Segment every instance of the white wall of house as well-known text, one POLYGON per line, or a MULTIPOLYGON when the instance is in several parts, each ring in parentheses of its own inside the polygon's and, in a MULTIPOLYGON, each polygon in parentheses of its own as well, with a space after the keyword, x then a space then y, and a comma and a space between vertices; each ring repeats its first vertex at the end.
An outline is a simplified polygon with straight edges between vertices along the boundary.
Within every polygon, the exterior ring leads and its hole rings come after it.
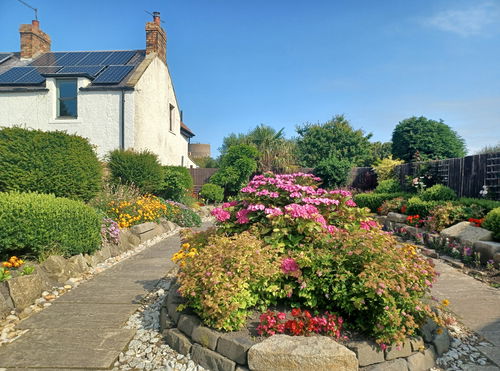
MULTIPOLYGON (((18 126, 49 131, 61 130, 87 138, 96 148, 98 156, 102 158, 110 151, 120 147, 121 91, 78 91, 78 117, 74 119, 57 119, 57 92, 54 78, 48 78, 46 84, 48 91, 24 92, 0 92, 0 126, 18 126)), ((125 148, 134 147, 134 136, 130 134, 134 132, 134 111, 135 107, 133 91, 125 91, 125 98, 124 114, 125 122, 125 148)), ((78 79, 78 88, 85 87, 91 82, 87 79, 82 77, 78 79)))
POLYGON ((151 62, 135 86, 135 134, 134 141, 136 150, 147 149, 157 154, 162 164, 167 165, 197 166, 188 158, 188 141, 180 132, 180 113, 173 86, 167 66, 157 57, 151 62), (174 106, 172 130, 170 130, 170 105, 174 106))

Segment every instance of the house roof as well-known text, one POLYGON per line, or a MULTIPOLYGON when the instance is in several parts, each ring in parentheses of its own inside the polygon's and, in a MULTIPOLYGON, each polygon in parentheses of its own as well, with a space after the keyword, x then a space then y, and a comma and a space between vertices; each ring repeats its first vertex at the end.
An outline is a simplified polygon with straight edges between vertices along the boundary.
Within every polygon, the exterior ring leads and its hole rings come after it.
POLYGON ((68 52, 51 52, 43 53, 32 59, 20 59, 20 53, 0 53, 0 91, 25 90, 45 90, 46 77, 72 77, 83 76, 90 79, 91 83, 85 90, 107 90, 133 88, 133 84, 127 84, 128 80, 132 76, 146 56, 145 50, 124 50, 120 51, 90 51, 68 52))
POLYGON ((181 133, 190 138, 195 136, 195 135, 182 121, 181 123, 181 133))

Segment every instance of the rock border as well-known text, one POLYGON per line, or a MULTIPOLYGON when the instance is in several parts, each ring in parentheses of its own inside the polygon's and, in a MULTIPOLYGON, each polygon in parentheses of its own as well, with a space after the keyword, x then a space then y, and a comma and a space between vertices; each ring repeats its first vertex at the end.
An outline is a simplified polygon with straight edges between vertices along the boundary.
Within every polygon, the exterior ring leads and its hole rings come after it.
MULTIPOLYGON (((174 281, 160 309, 160 329, 167 344, 181 355, 190 356, 192 360, 208 370, 230 371, 261 370, 254 359, 258 359, 260 344, 247 338, 231 336, 229 334, 217 331, 202 325, 200 319, 189 310, 177 311, 177 307, 185 301, 178 292, 178 284, 174 281)), ((442 333, 438 333, 438 326, 430 320, 422 328, 423 336, 406 340, 401 348, 392 347, 382 351, 374 342, 366 341, 351 341, 343 346, 339 344, 347 352, 352 352, 356 357, 356 365, 361 370, 371 371, 398 370, 423 371, 435 366, 437 358, 450 348, 450 338, 446 328, 442 333)), ((305 346, 311 337, 303 337, 302 345, 305 346)), ((297 370, 304 371, 308 369, 301 366, 297 366, 297 370)), ((322 357, 315 347, 314 354, 318 357, 322 357)), ((327 341, 334 341, 327 337, 319 336, 327 341)))

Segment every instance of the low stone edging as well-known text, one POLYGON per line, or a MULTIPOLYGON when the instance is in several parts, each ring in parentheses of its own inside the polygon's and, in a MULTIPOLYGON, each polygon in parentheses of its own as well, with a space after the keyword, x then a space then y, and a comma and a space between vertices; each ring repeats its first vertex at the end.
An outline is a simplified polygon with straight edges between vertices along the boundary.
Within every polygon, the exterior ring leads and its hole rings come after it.
POLYGON ((36 266, 36 271, 29 275, 18 276, 0 283, 0 319, 5 318, 11 311, 15 310, 20 313, 34 303, 44 290, 50 290, 53 286, 65 284, 71 278, 80 276, 109 258, 118 256, 161 234, 171 232, 179 228, 175 223, 165 220, 160 223, 149 222, 134 226, 129 229, 120 230, 120 242, 116 245, 104 245, 92 255, 81 254, 66 258, 56 255, 49 256, 44 262, 36 266))
POLYGON ((222 333, 202 325, 200 319, 189 310, 178 312, 176 307, 184 302, 177 290, 179 286, 175 282, 170 289, 160 310, 160 328, 168 345, 181 354, 191 356, 192 360, 207 369, 217 371, 231 371, 298 370, 302 371, 335 370, 357 370, 374 371, 406 370, 413 371, 424 371, 434 366, 438 356, 449 350, 450 338, 446 329, 439 334, 435 323, 430 320, 422 327, 423 337, 407 339, 400 349, 393 347, 383 351, 372 341, 351 341, 344 346, 325 336, 300 337, 281 335, 275 335, 261 342, 257 343, 248 338, 233 336, 229 333, 222 333), (335 348, 335 354, 331 353, 335 348))

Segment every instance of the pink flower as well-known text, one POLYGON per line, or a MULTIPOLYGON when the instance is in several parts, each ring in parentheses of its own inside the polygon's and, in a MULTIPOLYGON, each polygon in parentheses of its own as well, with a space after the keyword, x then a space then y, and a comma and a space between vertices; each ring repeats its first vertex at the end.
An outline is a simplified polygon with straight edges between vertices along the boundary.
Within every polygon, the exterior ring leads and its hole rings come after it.
POLYGON ((350 207, 355 207, 358 205, 351 199, 350 199, 346 201, 346 205, 350 207))
POLYGON ((286 314, 282 312, 279 312, 277 316, 279 318, 277 319, 284 320, 286 318, 286 314))
POLYGON ((230 201, 232 202, 227 202, 222 204, 222 208, 225 209, 236 205, 239 203, 236 201, 230 201))
POLYGON ((237 219, 237 223, 241 224, 245 224, 249 222, 250 221, 247 215, 251 212, 247 209, 241 209, 236 213, 237 219))
POLYGON ((282 261, 281 266, 281 270, 284 272, 282 273, 288 274, 299 271, 299 267, 295 260, 292 258, 286 258, 282 261))
POLYGON ((231 215, 228 211, 224 210, 221 208, 216 208, 211 211, 211 214, 216 217, 217 220, 221 222, 225 221, 229 219, 231 215))

